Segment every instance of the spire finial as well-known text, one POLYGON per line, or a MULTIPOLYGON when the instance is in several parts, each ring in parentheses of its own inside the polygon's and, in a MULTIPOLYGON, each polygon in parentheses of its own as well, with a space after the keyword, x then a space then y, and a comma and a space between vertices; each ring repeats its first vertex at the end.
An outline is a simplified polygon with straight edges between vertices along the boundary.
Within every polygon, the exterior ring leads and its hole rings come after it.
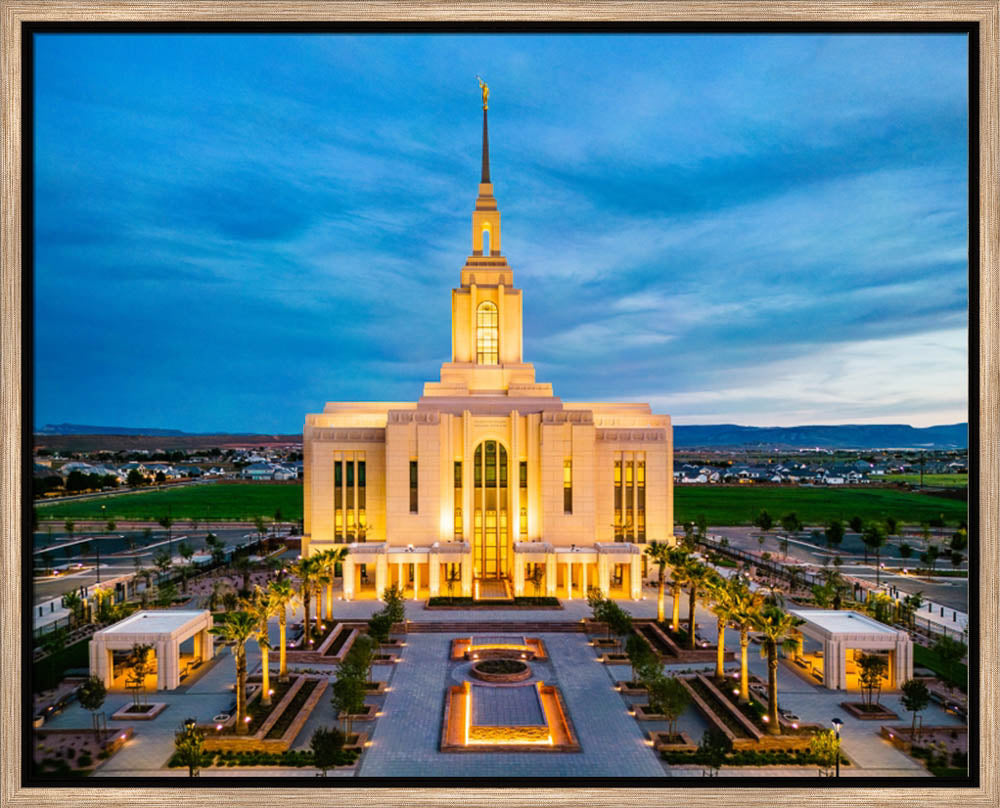
POLYGON ((483 108, 483 143, 481 183, 485 184, 490 182, 489 155, 488 139, 487 118, 488 100, 489 90, 487 85, 478 74, 477 79, 482 90, 483 108))

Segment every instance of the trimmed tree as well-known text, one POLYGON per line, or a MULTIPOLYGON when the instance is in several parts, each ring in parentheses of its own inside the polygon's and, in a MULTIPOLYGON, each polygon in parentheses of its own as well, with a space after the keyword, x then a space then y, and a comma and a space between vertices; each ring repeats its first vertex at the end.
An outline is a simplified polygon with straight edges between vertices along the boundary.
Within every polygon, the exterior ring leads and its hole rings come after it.
POLYGON ((885 657, 875 654, 861 654, 856 660, 859 671, 859 683, 863 694, 864 706, 870 710, 875 705, 880 704, 880 695, 883 677, 887 671, 888 663, 885 657))
POLYGON ((930 701, 930 693, 926 685, 922 680, 910 679, 902 684, 900 688, 902 695, 902 706, 913 714, 911 726, 911 741, 915 739, 917 714, 926 708, 930 701))
POLYGON ((182 764, 188 767, 190 777, 197 777, 201 768, 204 749, 204 732, 197 727, 194 719, 188 719, 179 731, 175 732, 175 739, 174 743, 176 760, 182 764))
POLYGON ((698 751, 702 760, 709 768, 711 776, 717 776, 719 771, 724 764, 727 756, 732 751, 732 742, 722 730, 713 726, 706 730, 703 734, 699 744, 698 751))
POLYGON ((322 771, 322 776, 326 778, 328 769, 337 765, 346 739, 345 734, 337 728, 328 728, 320 727, 315 730, 310 740, 310 748, 313 754, 314 765, 322 771))
POLYGON ((107 690, 102 679, 92 675, 81 685, 78 691, 78 699, 82 707, 92 713, 92 725, 96 739, 100 740, 98 721, 98 713, 105 701, 107 690))
POLYGON ((677 720, 689 703, 690 697, 686 688, 675 678, 662 675, 655 678, 648 686, 650 708, 652 712, 664 715, 668 724, 668 736, 672 739, 677 735, 676 726, 677 720))

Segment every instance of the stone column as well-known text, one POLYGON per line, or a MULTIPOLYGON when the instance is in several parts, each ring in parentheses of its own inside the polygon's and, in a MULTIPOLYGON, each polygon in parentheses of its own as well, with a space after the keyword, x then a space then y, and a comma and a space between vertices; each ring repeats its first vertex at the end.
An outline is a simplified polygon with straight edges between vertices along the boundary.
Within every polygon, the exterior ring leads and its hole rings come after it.
POLYGON ((610 593, 610 581, 609 560, 607 555, 599 553, 597 563, 598 586, 602 592, 607 597, 610 593))
POLYGON ((430 597, 436 597, 440 596, 440 576, 441 566, 440 555, 434 551, 428 554, 429 560, 428 579, 429 593, 430 597))
POLYGON ((638 601, 641 597, 642 589, 641 562, 641 557, 638 553, 630 556, 630 579, 631 598, 638 601))
POLYGON ((206 661, 212 659, 214 655, 214 636, 206 628, 202 633, 202 638, 201 645, 203 657, 202 658, 206 661))
POLYGON ((171 689, 171 677, 168 668, 169 647, 174 643, 168 640, 155 643, 155 651, 157 666, 157 690, 164 690, 171 689))
POLYGON ((352 555, 349 553, 344 559, 342 572, 343 576, 343 596, 345 601, 349 601, 353 599, 354 595, 355 579, 355 563, 352 555))
POLYGON ((472 556, 470 552, 462 556, 461 565, 461 587, 462 597, 472 597, 472 556))
POLYGON ((376 597, 381 600, 388 585, 388 560, 386 554, 380 553, 376 555, 375 570, 375 577, 376 597))
POLYGON ((405 591, 405 587, 406 583, 403 572, 403 566, 404 566, 402 562, 397 562, 397 577, 399 589, 402 596, 405 591))
POLYGON ((566 578, 567 600, 573 600, 573 569, 572 556, 568 556, 566 563, 566 578))
POLYGON ((525 568, 525 563, 523 559, 523 555, 515 551, 513 552, 514 566, 514 593, 516 597, 524 596, 525 568))
POLYGON ((846 665, 844 657, 845 652, 840 643, 827 639, 824 643, 824 686, 830 690, 846 689, 846 665))
POLYGON ((557 573, 558 573, 556 556, 553 552, 546 553, 545 570, 545 577, 546 593, 548 597, 555 597, 557 590, 557 573))
POLYGON ((419 600, 420 576, 420 563, 415 559, 413 563, 414 579, 414 601, 419 600))

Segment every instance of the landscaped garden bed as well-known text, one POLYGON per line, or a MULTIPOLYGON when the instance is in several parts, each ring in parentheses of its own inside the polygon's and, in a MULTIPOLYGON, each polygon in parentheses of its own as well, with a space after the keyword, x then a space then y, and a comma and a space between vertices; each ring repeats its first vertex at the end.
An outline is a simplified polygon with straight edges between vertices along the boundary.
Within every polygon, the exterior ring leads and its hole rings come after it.
MULTIPOLYGON (((312 751, 301 750, 277 752, 252 750, 209 750, 202 754, 201 768, 206 769, 213 767, 222 768, 266 766, 287 767, 311 767, 315 765, 312 751)), ((356 746, 345 745, 338 755, 336 768, 356 765, 362 750, 356 746)), ((179 760, 175 753, 168 762, 170 768, 187 767, 186 763, 179 760)))
POLYGON ((633 681, 616 680, 615 685, 616 689, 624 695, 646 695, 648 691, 646 687, 639 682, 633 681))
MULTIPOLYGON (((725 758, 724 766, 748 766, 752 767, 771 766, 804 766, 825 768, 825 764, 812 753, 804 749, 791 750, 781 749, 757 750, 744 749, 731 751, 725 758)), ((690 751, 663 749, 660 753, 662 759, 669 764, 679 766, 706 766, 710 764, 708 756, 698 750, 690 751)), ((842 753, 840 763, 842 767, 851 766, 850 762, 842 753)))
POLYGON ((339 721, 346 721, 349 719, 352 721, 370 721, 375 720, 379 709, 377 705, 372 705, 366 704, 363 712, 349 714, 344 712, 337 713, 339 721))
POLYGON ((326 678, 313 678, 299 676, 288 682, 277 682, 270 707, 250 702, 248 712, 250 733, 238 736, 235 732, 235 716, 219 730, 219 725, 206 727, 205 747, 208 752, 217 750, 282 752, 288 750, 304 724, 311 714, 328 683, 326 678))
POLYGON ((169 706, 165 703, 154 702, 149 704, 129 704, 117 710, 111 715, 110 720, 119 721, 142 721, 151 720, 155 718, 169 706))
POLYGON ((475 662, 470 669, 470 674, 474 677, 483 681, 495 683, 508 683, 519 682, 529 678, 532 673, 530 666, 526 663, 516 659, 495 658, 493 659, 485 659, 475 662))
POLYGON ((860 720, 869 720, 873 721, 882 720, 898 720, 899 716, 894 712, 879 704, 869 705, 859 702, 841 702, 840 706, 854 717, 860 720))
POLYGON ((319 685, 321 681, 314 679, 306 679, 279 716, 274 722, 264 737, 268 739, 277 739, 282 737, 308 699, 319 685))
POLYGON ((483 599, 477 600, 471 597, 457 597, 451 598, 442 596, 429 598, 424 608, 437 610, 460 609, 516 610, 539 609, 563 609, 558 599, 554 597, 535 597, 519 596, 512 599, 483 599))
POLYGON ((326 647, 320 649, 323 656, 332 657, 338 657, 342 658, 349 648, 348 641, 354 639, 357 635, 357 631, 349 627, 343 623, 339 623, 336 628, 331 640, 326 647))
POLYGON ((117 752, 133 734, 131 727, 98 734, 91 730, 68 729, 62 730, 41 730, 34 734, 33 762, 36 773, 51 777, 85 777, 117 752))
POLYGON ((669 750, 674 751, 693 751, 697 750, 698 746, 685 732, 678 732, 672 735, 664 731, 650 731, 649 737, 654 747, 657 751, 669 750))

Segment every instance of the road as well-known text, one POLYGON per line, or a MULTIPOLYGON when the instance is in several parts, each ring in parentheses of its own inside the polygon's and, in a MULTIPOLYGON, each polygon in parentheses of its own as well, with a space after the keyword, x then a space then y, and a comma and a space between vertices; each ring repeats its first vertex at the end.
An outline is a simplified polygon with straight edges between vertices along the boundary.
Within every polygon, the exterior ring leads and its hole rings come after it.
MULTIPOLYGON (((205 547, 206 530, 174 532, 169 537, 166 530, 154 530, 147 539, 143 531, 134 531, 87 535, 57 533, 35 532, 35 554, 46 553, 46 563, 60 565, 69 561, 83 563, 88 569, 49 580, 33 582, 33 603, 37 604, 96 582, 98 576, 93 566, 97 563, 96 546, 100 544, 100 578, 105 580, 133 573, 137 566, 152 568, 154 555, 162 548, 170 548, 176 558, 180 542, 186 541, 197 551, 205 547), (134 542, 135 548, 129 550, 128 541, 134 542)), ((255 537, 255 533, 244 528, 212 530, 225 545, 245 544, 248 536, 255 537)))
MULTIPOLYGON (((964 578, 916 578, 911 575, 901 575, 892 571, 915 566, 917 558, 901 559, 895 542, 883 548, 882 561, 885 567, 878 577, 881 582, 887 582, 902 592, 910 594, 921 592, 924 598, 959 611, 968 612, 968 580, 964 578)), ((859 535, 848 532, 841 546, 843 550, 839 554, 843 563, 839 568, 842 573, 875 582, 876 578, 874 555, 869 563, 865 563, 859 535)), ((821 567, 838 554, 819 546, 813 545, 800 538, 789 542, 788 559, 821 567)), ((751 527, 710 527, 708 532, 713 535, 725 536, 732 547, 744 550, 757 551, 762 549, 758 541, 759 530, 751 527)), ((774 533, 766 537, 763 549, 780 559, 781 553, 778 543, 778 534, 774 533)), ((908 538, 906 542, 915 548, 914 555, 918 556, 923 549, 922 540, 908 538)), ((950 563, 943 559, 938 561, 940 569, 952 569, 950 563)), ((967 562, 960 567, 967 570, 967 562)))

